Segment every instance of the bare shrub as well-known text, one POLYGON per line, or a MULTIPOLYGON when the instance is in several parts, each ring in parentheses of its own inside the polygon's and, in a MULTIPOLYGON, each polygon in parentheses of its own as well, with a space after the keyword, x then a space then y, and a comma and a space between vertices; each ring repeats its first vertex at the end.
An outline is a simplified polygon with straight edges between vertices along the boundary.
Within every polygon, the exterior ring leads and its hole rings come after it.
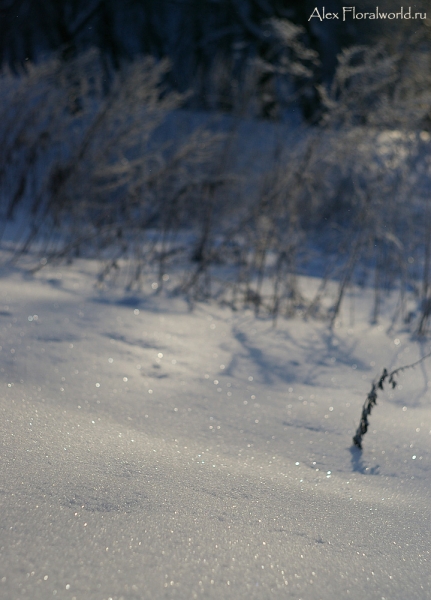
MULTIPOLYGON (((34 244, 41 262, 91 254, 103 260, 99 281, 102 286, 127 262, 127 288, 139 287, 146 271, 156 272, 159 292, 170 270, 180 273, 178 288, 191 302, 215 297, 233 307, 245 305, 272 317, 296 315, 327 317, 334 324, 351 285, 371 285, 375 291, 371 320, 377 322, 385 294, 398 289, 399 297, 395 318, 404 318, 407 293, 414 294, 421 307, 416 327, 418 334, 426 333, 431 312, 431 260, 429 202, 430 169, 426 157, 431 137, 425 128, 431 105, 431 78, 423 73, 429 57, 419 44, 407 56, 387 53, 383 47, 358 47, 343 51, 331 89, 320 89, 325 113, 319 126, 308 126, 273 145, 272 159, 253 186, 247 181, 249 173, 240 173, 237 164, 239 117, 231 120, 229 126, 195 127, 185 136, 172 129, 167 140, 158 138, 159 125, 181 106, 182 98, 163 87, 169 64, 145 57, 112 75, 109 86, 102 80, 99 55, 93 52, 66 63, 56 60, 30 67, 18 77, 6 72, 0 79, 2 106, 0 126, 0 190, 3 221, 15 217, 21 209, 29 215, 19 233, 21 256, 34 244), (304 298, 299 276, 321 261, 321 283, 314 298, 304 298), (338 285, 329 313, 326 307, 331 279, 338 285)), ((272 83, 297 73, 309 87, 314 71, 306 65, 316 57, 301 45, 298 31, 282 21, 267 25, 279 41, 277 56, 272 56, 272 83)), ((241 110, 241 94, 238 90, 238 115, 249 113, 241 110)))
POLYGON ((99 56, 93 52, 66 64, 56 60, 29 69, 18 78, 5 73, 1 81, 6 126, 2 131, 2 153, 1 190, 5 221, 14 217, 20 207, 31 213, 31 225, 22 231, 18 255, 23 254, 38 239, 39 254, 45 261, 67 257, 90 251, 108 260, 101 273, 101 280, 117 267, 119 258, 131 258, 135 264, 131 284, 138 283, 144 265, 158 256, 161 275, 163 262, 173 249, 169 247, 169 235, 187 223, 196 203, 201 201, 201 190, 215 183, 207 177, 208 167, 220 146, 221 136, 199 129, 185 140, 172 139, 160 144, 153 143, 153 135, 168 113, 181 105, 182 97, 164 89, 163 80, 169 68, 167 61, 158 62, 147 57, 133 63, 114 75, 108 93, 104 92, 98 68, 99 56))

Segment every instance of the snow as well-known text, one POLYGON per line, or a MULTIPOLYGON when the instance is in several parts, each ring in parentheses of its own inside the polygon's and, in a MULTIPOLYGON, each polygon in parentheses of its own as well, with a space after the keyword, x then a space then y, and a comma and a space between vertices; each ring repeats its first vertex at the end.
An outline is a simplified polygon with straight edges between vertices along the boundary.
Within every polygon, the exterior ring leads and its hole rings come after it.
POLYGON ((248 311, 233 312, 214 303, 196 305, 193 312, 183 299, 153 292, 149 278, 144 295, 128 295, 120 290, 98 291, 94 285, 97 263, 81 260, 70 266, 48 266, 33 276, 18 268, 3 267, 0 289, 0 396, 2 449, 0 567, 0 598, 119 600, 171 598, 283 599, 322 600, 336 598, 402 600, 427 599, 430 587, 430 409, 431 361, 400 375, 397 389, 380 392, 362 454, 350 445, 371 380, 385 368, 411 363, 429 350, 429 343, 414 341, 406 329, 390 329, 390 314, 377 325, 369 325, 371 299, 358 290, 354 315, 347 301, 332 333, 324 321, 280 318, 277 325, 248 311))

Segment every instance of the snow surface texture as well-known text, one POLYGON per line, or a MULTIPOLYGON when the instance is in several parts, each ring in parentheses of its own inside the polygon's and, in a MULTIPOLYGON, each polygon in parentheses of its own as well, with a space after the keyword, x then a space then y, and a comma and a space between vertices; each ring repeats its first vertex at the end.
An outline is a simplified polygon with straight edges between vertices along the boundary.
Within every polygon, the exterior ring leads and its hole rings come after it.
POLYGON ((350 445, 371 380, 383 370, 417 360, 429 347, 412 342, 407 332, 387 333, 387 324, 368 326, 369 305, 364 297, 356 305, 354 319, 345 309, 332 334, 325 323, 299 320, 279 321, 275 330, 269 321, 213 305, 198 305, 192 313, 183 300, 148 294, 147 298, 94 290, 95 264, 83 261, 66 268, 47 268, 31 277, 18 270, 3 270, 0 289, 1 426, 2 432, 1 478, 0 597, 6 599, 119 600, 173 598, 254 598, 415 600, 430 598, 431 581, 430 556, 430 361, 400 375, 398 388, 380 394, 361 453, 350 445))

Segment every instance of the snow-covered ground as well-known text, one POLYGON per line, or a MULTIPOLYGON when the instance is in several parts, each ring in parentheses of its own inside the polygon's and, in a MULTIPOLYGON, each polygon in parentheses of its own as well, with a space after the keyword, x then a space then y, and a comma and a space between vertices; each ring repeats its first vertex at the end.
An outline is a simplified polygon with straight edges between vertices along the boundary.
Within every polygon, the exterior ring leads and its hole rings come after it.
POLYGON ((399 376, 399 388, 380 394, 361 453, 350 446, 371 381, 382 369, 413 362, 430 347, 411 340, 407 331, 388 331, 389 321, 369 326, 369 303, 363 291, 356 299, 354 316, 347 303, 332 334, 324 322, 280 319, 274 329, 271 321, 211 304, 198 304, 192 312, 184 300, 152 293, 149 279, 147 295, 133 296, 118 291, 98 292, 94 286, 95 263, 80 261, 69 267, 48 267, 32 277, 19 269, 3 269, 0 281, 0 421, 2 446, 0 492, 0 598, 7 600, 29 599, 112 600, 218 598, 246 599, 290 598, 306 600, 332 599, 423 600, 430 598, 431 360, 399 376))

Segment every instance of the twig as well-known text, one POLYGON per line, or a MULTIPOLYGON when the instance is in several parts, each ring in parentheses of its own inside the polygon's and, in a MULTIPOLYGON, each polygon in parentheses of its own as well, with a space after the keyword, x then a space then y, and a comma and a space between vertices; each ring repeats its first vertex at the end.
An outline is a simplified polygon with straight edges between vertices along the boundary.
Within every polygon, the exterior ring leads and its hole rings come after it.
POLYGON ((408 369, 413 368, 422 362, 427 358, 431 356, 431 351, 419 360, 411 364, 400 367, 390 372, 389 373, 385 367, 378 381, 372 382, 372 387, 363 405, 360 423, 353 438, 353 444, 362 451, 362 437, 367 432, 369 424, 368 417, 371 413, 372 409, 377 403, 377 390, 379 389, 384 390, 383 385, 387 378, 390 385, 392 385, 392 389, 396 388, 397 383, 395 379, 394 379, 397 374, 408 369))

